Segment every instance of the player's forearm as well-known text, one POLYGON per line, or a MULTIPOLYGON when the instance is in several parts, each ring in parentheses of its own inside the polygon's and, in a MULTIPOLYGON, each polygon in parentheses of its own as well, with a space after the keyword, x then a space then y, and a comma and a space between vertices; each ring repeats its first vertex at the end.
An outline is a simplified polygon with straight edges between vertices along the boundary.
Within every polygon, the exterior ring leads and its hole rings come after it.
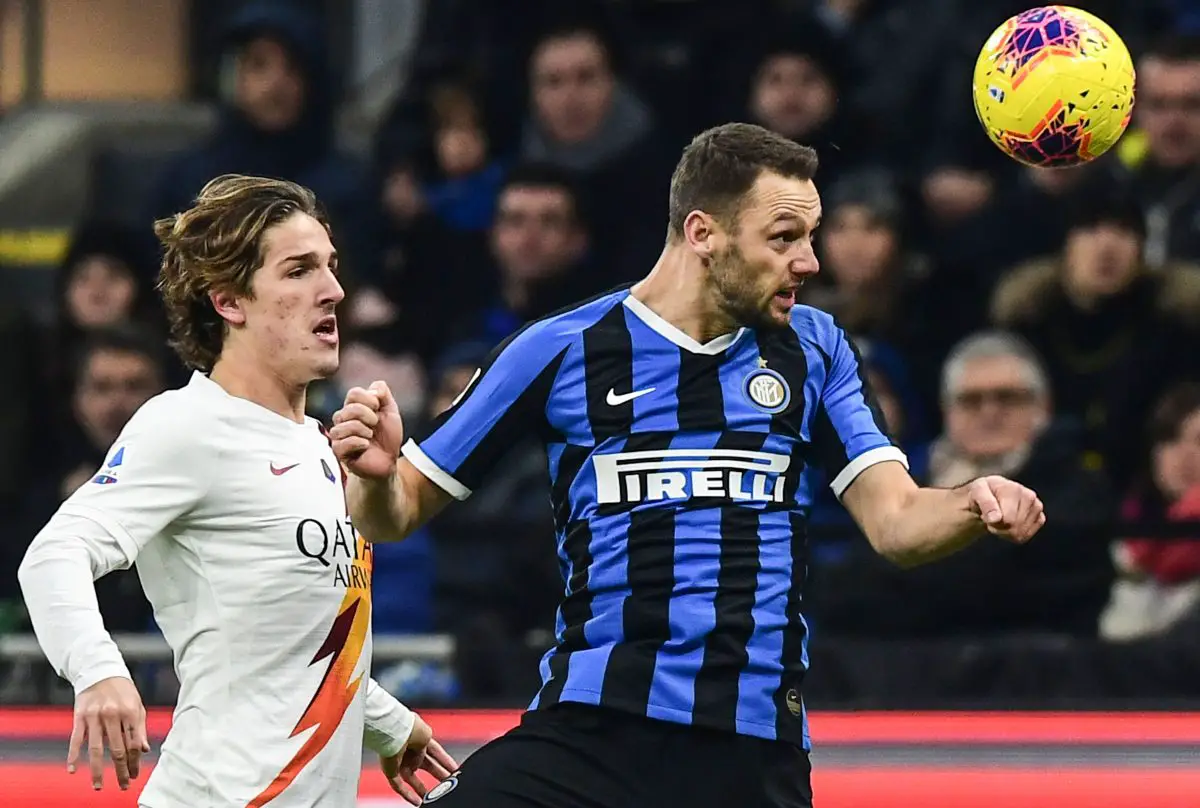
POLYGON ((372 542, 400 541, 417 527, 402 476, 394 473, 389 480, 364 479, 350 474, 347 484, 347 503, 349 512, 358 532, 372 542))
POLYGON ((940 559, 965 547, 984 533, 984 525, 978 514, 972 511, 966 487, 953 489, 914 488, 899 506, 881 522, 874 536, 868 536, 874 548, 883 556, 902 566, 914 566, 940 559))
POLYGON ((118 676, 131 677, 116 645, 104 626, 94 587, 98 562, 88 544, 76 537, 55 532, 48 526, 33 542, 18 570, 18 578, 35 634, 48 660, 58 674, 71 683, 77 694, 103 679, 118 676))
POLYGON ((415 722, 415 714, 385 690, 373 679, 369 678, 366 684, 364 726, 364 745, 381 756, 388 757, 397 754, 405 748, 415 722))

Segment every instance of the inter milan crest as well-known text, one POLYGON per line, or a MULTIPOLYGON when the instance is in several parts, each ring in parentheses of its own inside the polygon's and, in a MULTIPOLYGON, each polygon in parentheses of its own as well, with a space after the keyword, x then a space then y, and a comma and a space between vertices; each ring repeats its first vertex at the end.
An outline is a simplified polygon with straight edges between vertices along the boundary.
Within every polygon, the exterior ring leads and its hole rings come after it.
POLYGON ((745 383, 745 391, 750 401, 764 411, 774 414, 781 412, 790 404, 791 393, 787 383, 781 375, 774 371, 765 367, 765 362, 760 362, 760 367, 748 376, 745 383))
POLYGON ((452 776, 435 786, 426 795, 422 804, 428 804, 438 800, 456 788, 458 784, 458 780, 457 776, 452 776))

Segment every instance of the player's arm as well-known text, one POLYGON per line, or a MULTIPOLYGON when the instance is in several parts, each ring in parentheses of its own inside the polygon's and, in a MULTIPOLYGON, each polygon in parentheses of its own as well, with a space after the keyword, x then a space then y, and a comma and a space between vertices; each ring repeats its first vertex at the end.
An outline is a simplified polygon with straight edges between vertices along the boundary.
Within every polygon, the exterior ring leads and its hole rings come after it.
POLYGON ((458 768, 458 764, 433 737, 432 728, 372 679, 367 680, 365 698, 364 746, 380 756, 383 770, 393 789, 411 803, 417 804, 426 791, 416 773, 420 768, 428 771, 439 781, 446 779, 458 768))
POLYGON ((139 413, 125 430, 103 470, 66 500, 31 543, 18 570, 18 578, 35 634, 52 668, 72 685, 76 694, 76 721, 71 744, 72 763, 84 733, 88 736, 94 782, 102 777, 104 736, 108 737, 119 781, 126 785, 130 775, 136 776, 138 754, 146 744, 143 708, 119 650, 105 628, 95 593, 94 581, 111 571, 131 567, 142 547, 197 501, 205 489, 203 465, 188 437, 192 432, 153 423, 154 419, 139 413), (126 721, 137 730, 137 739, 122 746, 115 742, 129 735, 117 724, 126 721))
POLYGON ((385 387, 378 383, 370 389, 351 391, 330 432, 336 453, 352 473, 347 482, 347 503, 357 529, 372 541, 398 541, 416 530, 453 500, 465 500, 513 445, 544 423, 546 401, 567 347, 561 338, 541 333, 537 324, 515 336, 495 350, 450 408, 440 414, 423 437, 403 443, 398 460, 393 446, 400 442, 399 419, 385 387))
POLYGON ((814 428, 814 439, 834 490, 876 551, 901 566, 913 566, 941 558, 964 547, 987 531, 1020 543, 1029 539, 1044 522, 1041 503, 1034 493, 1018 484, 998 477, 983 478, 955 489, 920 488, 909 474, 905 455, 888 439, 881 414, 864 382, 859 357, 851 342, 839 328, 828 342, 826 382, 814 428))
POLYGON ((346 489, 348 510, 358 531, 373 542, 402 540, 431 519, 449 504, 455 498, 415 468, 407 458, 402 456, 394 463, 395 471, 383 478, 372 478, 352 474, 348 477, 346 489))

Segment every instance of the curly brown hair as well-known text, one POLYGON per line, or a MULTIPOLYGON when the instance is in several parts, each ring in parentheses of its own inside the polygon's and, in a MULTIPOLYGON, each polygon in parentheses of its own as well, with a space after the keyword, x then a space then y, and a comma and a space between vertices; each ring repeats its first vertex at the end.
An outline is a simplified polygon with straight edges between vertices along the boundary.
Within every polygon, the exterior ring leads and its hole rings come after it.
POLYGON ((158 285, 168 316, 172 346, 187 366, 208 373, 220 356, 227 327, 212 305, 210 294, 216 291, 229 292, 244 298, 252 298, 252 278, 264 260, 264 239, 270 228, 299 212, 314 217, 329 231, 329 222, 311 190, 284 180, 229 174, 217 177, 206 184, 189 210, 154 222, 154 230, 163 249, 158 285))

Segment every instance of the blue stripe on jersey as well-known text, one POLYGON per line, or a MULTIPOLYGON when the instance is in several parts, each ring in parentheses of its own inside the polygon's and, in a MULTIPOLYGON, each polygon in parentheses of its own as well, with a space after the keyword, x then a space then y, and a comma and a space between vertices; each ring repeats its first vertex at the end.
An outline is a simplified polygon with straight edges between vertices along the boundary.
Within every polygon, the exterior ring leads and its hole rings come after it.
POLYGON ((760 570, 752 615, 755 629, 747 645, 748 663, 740 681, 737 723, 739 732, 754 734, 768 733, 773 738, 776 731, 776 711, 772 696, 778 688, 782 674, 783 632, 788 623, 787 606, 792 577, 791 538, 791 517, 788 511, 772 510, 763 512, 759 518, 759 548, 760 570))
POLYGON ((592 704, 599 703, 609 656, 616 645, 624 640, 623 607, 628 595, 628 557, 627 546, 630 516, 627 511, 593 518, 593 540, 590 546, 592 562, 588 570, 588 589, 592 596, 592 617, 584 625, 584 635, 587 640, 587 649, 573 653, 570 660, 570 672, 565 687, 581 701, 592 704))
MULTIPOLYGON (((674 581, 668 611, 670 639, 662 645, 657 655, 655 676, 651 683, 647 712, 648 716, 689 723, 695 696, 695 677, 704 661, 704 643, 696 641, 711 631, 716 622, 715 601, 717 588, 710 572, 719 562, 721 537, 712 531, 712 515, 706 510, 683 510, 675 514, 674 581)), ((716 435, 679 434, 671 441, 671 449, 713 449, 716 435)))
MULTIPOLYGON (((554 402, 554 411, 587 412, 587 388, 582 382, 585 372, 583 347, 580 342, 574 340, 566 350, 556 380, 547 399, 546 406, 549 410, 549 402, 554 402)), ((582 446, 592 444, 594 440, 589 420, 585 418, 563 419, 555 425, 567 443, 582 446)), ((552 412, 546 412, 545 417, 549 420, 552 412)))
POLYGON ((647 345, 647 349, 634 352, 632 366, 632 391, 652 391, 633 400, 635 432, 672 432, 679 429, 678 402, 674 392, 680 368, 680 354, 678 348, 657 338, 656 333, 632 312, 626 309, 625 318, 633 344, 647 345))

